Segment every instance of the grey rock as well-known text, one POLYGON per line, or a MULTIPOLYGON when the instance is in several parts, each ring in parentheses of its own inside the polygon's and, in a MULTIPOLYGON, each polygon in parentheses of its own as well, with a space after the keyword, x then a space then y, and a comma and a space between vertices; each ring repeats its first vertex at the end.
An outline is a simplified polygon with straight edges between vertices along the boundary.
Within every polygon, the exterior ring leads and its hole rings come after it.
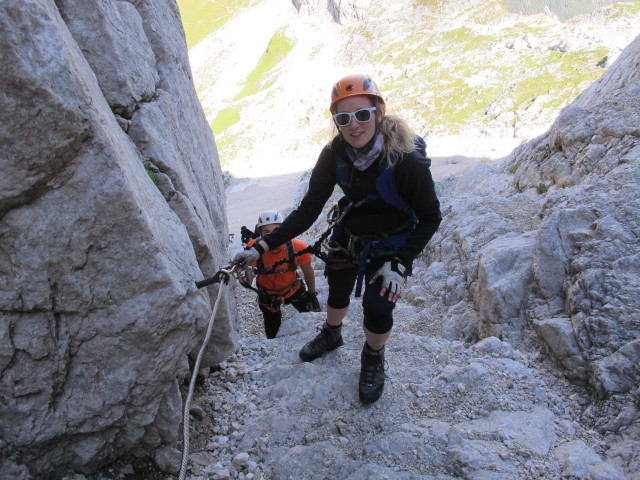
POLYGON ((355 471, 358 465, 356 461, 339 455, 339 449, 327 441, 321 441, 306 445, 298 445, 290 448, 280 458, 277 462, 275 468, 283 478, 301 478, 318 479, 330 477, 337 475, 346 477, 355 471))
POLYGON ((370 0, 359 1, 349 0, 336 2, 332 1, 327 2, 315 0, 293 0, 292 3, 299 13, 325 20, 330 20, 338 24, 343 24, 347 25, 356 21, 366 18, 367 11, 371 4, 370 0))
POLYGON ((445 299, 452 312, 464 312, 469 298, 480 315, 478 320, 471 315, 447 321, 447 338, 469 338, 470 332, 480 338, 492 336, 518 342, 530 336, 529 324, 571 377, 587 380, 598 396, 629 392, 638 381, 638 371, 632 366, 638 359, 636 340, 640 331, 634 317, 640 305, 640 281, 638 236, 640 137, 636 132, 640 121, 638 63, 640 59, 640 40, 639 36, 624 51, 602 78, 565 108, 548 132, 516 149, 503 163, 502 172, 514 172, 508 183, 488 167, 477 167, 457 178, 448 178, 441 186, 445 219, 426 251, 427 263, 440 262, 446 264, 452 282, 445 287, 445 299))
POLYGON ((216 460, 215 456, 209 452, 203 451, 197 451, 199 452, 194 452, 189 455, 189 459, 192 465, 197 465, 201 467, 206 467, 215 464, 216 460))
POLYGON ((235 465, 242 468, 248 466, 250 459, 249 454, 245 452, 240 452, 233 457, 232 462, 235 465))
POLYGON ((563 467, 563 475, 567 477, 582 478, 587 478, 597 480, 612 480, 624 478, 624 475, 617 469, 611 465, 603 462, 600 456, 590 448, 582 440, 578 440, 560 446, 555 449, 563 467))
POLYGON ((138 103, 151 100, 159 80, 154 53, 145 34, 141 15, 132 3, 117 1, 99 2, 88 7, 88 3, 75 0, 63 0, 57 4, 63 18, 72 35, 80 47, 97 78, 102 92, 113 111, 129 119, 138 103))
POLYGON ((554 355, 562 364, 567 370, 569 376, 578 379, 585 379, 587 374, 586 369, 586 361, 577 343, 573 326, 569 318, 550 318, 533 322, 538 335, 550 348, 554 355))
POLYGON ((156 465, 162 472, 173 474, 177 474, 180 470, 181 465, 182 453, 178 449, 168 446, 163 446, 155 450, 153 458, 156 465))
MULTIPOLYGON (((12 0, 0 4, 1 107, 0 210, 0 326, 1 456, 16 453, 31 475, 44 476, 71 470, 89 472, 127 452, 148 453, 158 445, 176 442, 181 420, 182 401, 178 385, 187 375, 187 355, 197 353, 210 317, 217 287, 197 292, 194 282, 214 273, 226 260, 227 232, 222 178, 213 138, 192 84, 185 42, 176 5, 163 2, 102 2, 48 1, 20 2, 12 0), (151 178, 154 174, 165 181, 161 190, 151 178), (123 116, 127 118, 126 133, 121 126, 123 116)), ((201 366, 215 365, 235 350, 235 307, 231 290, 223 292, 214 334, 201 366)))

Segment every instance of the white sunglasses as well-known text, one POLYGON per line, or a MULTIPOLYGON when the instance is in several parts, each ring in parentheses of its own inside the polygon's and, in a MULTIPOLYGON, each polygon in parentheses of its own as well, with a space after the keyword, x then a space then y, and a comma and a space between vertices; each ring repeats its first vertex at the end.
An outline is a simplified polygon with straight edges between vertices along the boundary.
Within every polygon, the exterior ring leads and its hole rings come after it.
POLYGON ((376 111, 378 107, 371 107, 367 108, 364 108, 357 110, 354 112, 345 112, 334 114, 333 118, 337 126, 342 127, 349 125, 351 123, 351 119, 355 117, 356 121, 360 123, 365 123, 371 120, 372 112, 376 111))

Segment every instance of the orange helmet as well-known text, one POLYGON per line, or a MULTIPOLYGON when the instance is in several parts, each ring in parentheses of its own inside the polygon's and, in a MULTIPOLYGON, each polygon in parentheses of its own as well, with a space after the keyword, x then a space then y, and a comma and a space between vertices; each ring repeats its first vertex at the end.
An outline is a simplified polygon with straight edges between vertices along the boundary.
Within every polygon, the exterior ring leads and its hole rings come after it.
POLYGON ((360 95, 369 95, 374 97, 377 101, 381 115, 384 115, 386 108, 385 102, 375 82, 367 75, 356 74, 347 76, 338 81, 333 87, 331 97, 330 110, 332 114, 336 114, 336 103, 340 100, 351 96, 360 95))

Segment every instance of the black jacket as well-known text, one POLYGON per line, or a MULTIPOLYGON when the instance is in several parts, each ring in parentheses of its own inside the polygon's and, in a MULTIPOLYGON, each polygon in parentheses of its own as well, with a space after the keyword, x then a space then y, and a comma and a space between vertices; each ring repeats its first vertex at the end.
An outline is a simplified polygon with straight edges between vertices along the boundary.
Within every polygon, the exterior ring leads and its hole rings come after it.
MULTIPOLYGON (((345 151, 341 140, 337 137, 323 149, 312 172, 307 192, 300 204, 276 230, 264 237, 265 242, 272 248, 298 236, 309 228, 321 213, 326 202, 332 194, 336 183, 336 158, 342 158, 351 168, 349 185, 345 190, 346 195, 354 202, 376 193, 375 182, 379 174, 379 160, 362 172, 354 168, 345 151)), ((422 251, 437 229, 442 219, 439 205, 429 167, 430 160, 416 151, 402 156, 395 166, 395 183, 398 191, 418 216, 418 225, 402 247, 398 248, 397 255, 405 265, 410 265, 413 259, 422 251)), ((353 209, 344 220, 346 227, 355 234, 376 234, 395 231, 409 221, 409 215, 380 199, 375 199, 353 209)))

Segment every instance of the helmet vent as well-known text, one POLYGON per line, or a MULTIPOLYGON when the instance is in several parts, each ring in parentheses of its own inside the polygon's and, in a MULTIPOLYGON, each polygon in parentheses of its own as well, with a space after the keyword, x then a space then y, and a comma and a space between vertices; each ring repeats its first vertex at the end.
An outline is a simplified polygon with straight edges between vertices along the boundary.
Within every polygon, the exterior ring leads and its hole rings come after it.
POLYGON ((375 97, 378 101, 379 111, 380 115, 384 117, 384 108, 385 102, 375 82, 367 75, 355 74, 343 78, 333 85, 331 96, 331 101, 329 109, 332 114, 336 114, 337 103, 345 98, 358 95, 367 95, 371 97, 375 97))

